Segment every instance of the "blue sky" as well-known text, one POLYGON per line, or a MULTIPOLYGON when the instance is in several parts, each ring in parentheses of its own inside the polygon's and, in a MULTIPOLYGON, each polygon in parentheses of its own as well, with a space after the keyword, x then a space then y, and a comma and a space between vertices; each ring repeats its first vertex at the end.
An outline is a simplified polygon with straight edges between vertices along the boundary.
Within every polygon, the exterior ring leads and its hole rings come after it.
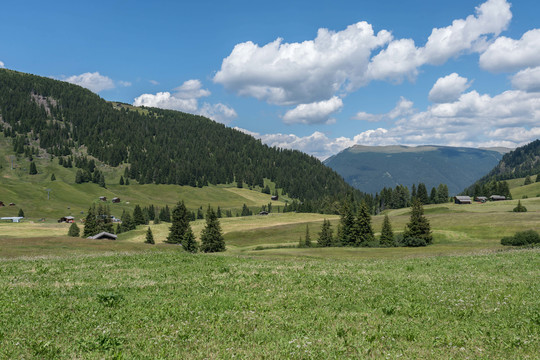
POLYGON ((299 149, 322 159, 351 145, 428 144, 463 146, 518 146, 540 137, 540 2, 529 0, 511 2, 504 0, 468 1, 274 1, 270 2, 238 1, 219 2, 149 1, 25 1, 8 1, 2 3, 0 27, 0 66, 16 70, 69 81, 86 87, 108 100, 174 109, 207 116, 260 138, 269 145, 299 149))

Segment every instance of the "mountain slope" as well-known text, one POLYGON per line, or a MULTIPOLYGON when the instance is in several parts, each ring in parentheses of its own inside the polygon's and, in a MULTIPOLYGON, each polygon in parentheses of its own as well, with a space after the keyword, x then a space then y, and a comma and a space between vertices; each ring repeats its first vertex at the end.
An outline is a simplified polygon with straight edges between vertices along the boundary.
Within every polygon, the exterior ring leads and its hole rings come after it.
POLYGON ((482 176, 495 166, 502 157, 501 153, 496 151, 468 148, 436 146, 420 146, 416 147, 396 146, 390 146, 372 147, 356 145, 341 152, 327 159, 324 163, 342 175, 347 182, 356 188, 368 193, 378 192, 385 187, 394 187, 401 184, 410 187, 421 182, 425 183, 428 188, 435 187, 442 183, 448 185, 450 194, 456 194, 469 184, 482 176))
POLYGON ((465 192, 469 194, 476 194, 484 185, 498 181, 516 179, 540 174, 540 140, 537 140, 516 149, 504 155, 498 164, 488 173, 466 189, 465 192))
POLYGON ((129 164, 128 176, 140 184, 149 183, 187 185, 200 187, 209 184, 227 184, 240 181, 247 186, 264 185, 264 178, 272 180, 292 198, 298 198, 313 209, 320 210, 353 190, 338 174, 324 166, 318 159, 297 151, 271 148, 250 136, 203 117, 174 111, 151 108, 132 108, 107 102, 95 94, 81 87, 60 81, 0 68, 0 109, 1 123, 5 136, 13 138, 14 147, 19 154, 28 153, 31 147, 41 148, 39 156, 69 156, 73 153, 89 154, 108 165, 115 166, 125 163, 129 164))

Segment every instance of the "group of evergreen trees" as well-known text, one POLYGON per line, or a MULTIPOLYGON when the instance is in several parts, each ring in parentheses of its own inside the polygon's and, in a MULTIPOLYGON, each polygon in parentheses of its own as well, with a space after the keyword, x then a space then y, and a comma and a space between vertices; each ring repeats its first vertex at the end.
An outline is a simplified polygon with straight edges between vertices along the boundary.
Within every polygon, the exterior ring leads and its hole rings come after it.
MULTIPOLYGON (((382 226, 380 238, 376 240, 371 223, 371 216, 364 202, 356 209, 348 201, 344 202, 342 209, 341 216, 336 235, 333 234, 330 221, 324 219, 317 241, 317 246, 322 247, 340 246, 363 247, 386 247, 407 246, 412 247, 425 246, 431 244, 433 240, 429 222, 424 215, 422 203, 418 199, 414 199, 412 204, 410 221, 401 235, 395 236, 388 216, 385 215, 382 226)), ((313 245, 309 234, 309 228, 306 224, 306 233, 304 238, 300 238, 299 243, 299 247, 309 247, 313 245)))
POLYGON ((449 192, 447 184, 441 184, 437 187, 432 188, 429 195, 425 183, 419 183, 417 187, 414 183, 411 192, 405 185, 398 185, 395 189, 384 187, 380 194, 376 194, 375 198, 377 206, 376 213, 386 209, 396 209, 408 207, 412 204, 414 199, 418 199, 423 204, 437 204, 449 202, 449 192))
POLYGON ((484 183, 480 182, 476 183, 465 191, 465 195, 466 194, 474 198, 480 196, 489 197, 492 195, 499 195, 504 196, 508 199, 512 198, 509 186, 506 181, 497 181, 493 180, 484 183))

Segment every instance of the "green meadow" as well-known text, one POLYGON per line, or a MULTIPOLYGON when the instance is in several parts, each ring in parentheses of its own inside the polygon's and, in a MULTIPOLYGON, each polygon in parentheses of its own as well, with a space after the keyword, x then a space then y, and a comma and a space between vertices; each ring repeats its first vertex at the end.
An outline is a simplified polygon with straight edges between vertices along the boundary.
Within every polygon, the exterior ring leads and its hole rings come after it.
MULTIPOLYGON (((540 351, 540 248, 512 249, 500 245, 500 238, 528 228, 540 231, 540 202, 538 182, 523 187, 523 178, 510 181, 514 200, 472 205, 441 204, 424 206, 434 234, 434 244, 423 248, 295 248, 308 227, 314 243, 324 219, 329 219, 335 232, 339 219, 336 215, 280 213, 220 219, 228 251, 217 254, 187 254, 178 246, 164 243, 170 224, 151 224, 120 235, 116 241, 67 237, 69 224, 58 224, 55 219, 70 214, 80 219, 92 203, 98 203, 98 196, 121 197, 121 204, 109 204, 113 215, 120 216, 123 210, 132 211, 135 204, 162 206, 184 200, 190 211, 209 205, 237 213, 244 203, 254 210, 269 203, 269 196, 257 190, 239 189, 232 185, 197 188, 162 185, 116 185, 123 169, 102 167, 108 181, 106 190, 94 184, 74 184, 75 170, 60 167, 56 160, 37 159, 39 175, 27 176, 25 159, 14 159, 14 170, 6 147, 0 146, 1 201, 17 203, 0 209, 0 216, 16 216, 20 207, 26 215, 22 223, 0 223, 0 358, 51 359, 168 359, 172 358, 215 359, 247 358, 252 359, 355 359, 374 358, 537 359, 540 351), (156 245, 143 244, 148 226, 152 229, 156 245), (527 213, 512 213, 519 199, 528 209, 527 213), (58 180, 49 181, 53 172, 58 180)), ((410 209, 386 210, 396 234, 402 232, 410 217, 410 209)), ((384 214, 372 217, 373 227, 378 237, 384 214)), ((197 237, 206 223, 202 219, 190 223, 197 237)), ((272 206, 285 206, 281 199, 272 206)))

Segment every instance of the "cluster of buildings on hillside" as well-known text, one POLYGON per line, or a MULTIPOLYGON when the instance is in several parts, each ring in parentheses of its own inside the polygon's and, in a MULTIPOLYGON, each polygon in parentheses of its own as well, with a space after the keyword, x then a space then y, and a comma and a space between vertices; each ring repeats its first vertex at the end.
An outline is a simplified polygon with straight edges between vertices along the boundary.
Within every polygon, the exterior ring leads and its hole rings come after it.
MULTIPOLYGON (((477 196, 474 201, 481 203, 484 203, 488 201, 488 200, 493 201, 502 201, 506 200, 506 196, 496 195, 491 195, 488 199, 488 197, 481 196, 477 196)), ((473 201, 470 196, 455 196, 454 199, 454 203, 457 204, 472 204, 473 201)))

